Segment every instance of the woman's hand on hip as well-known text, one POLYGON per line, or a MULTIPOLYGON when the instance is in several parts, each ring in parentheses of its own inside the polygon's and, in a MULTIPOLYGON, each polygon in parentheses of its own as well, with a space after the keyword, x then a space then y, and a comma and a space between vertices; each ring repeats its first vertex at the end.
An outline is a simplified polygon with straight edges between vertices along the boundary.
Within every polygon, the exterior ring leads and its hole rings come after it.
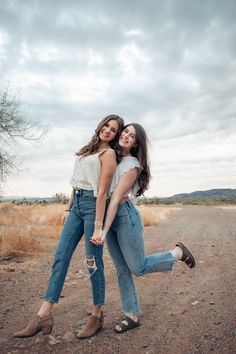
POLYGON ((69 211, 64 211, 63 215, 62 216, 62 224, 64 225, 68 216, 70 211, 68 210, 69 211))

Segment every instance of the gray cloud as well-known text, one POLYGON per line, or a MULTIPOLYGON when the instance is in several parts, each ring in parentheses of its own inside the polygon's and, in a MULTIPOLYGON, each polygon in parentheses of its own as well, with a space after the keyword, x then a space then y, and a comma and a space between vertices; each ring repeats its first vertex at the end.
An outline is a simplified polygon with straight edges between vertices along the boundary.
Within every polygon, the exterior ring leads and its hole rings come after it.
POLYGON ((30 108, 30 118, 49 123, 53 132, 43 144, 41 156, 66 149, 70 149, 70 141, 75 142, 74 132, 78 133, 78 140, 85 141, 85 137, 90 135, 99 120, 110 112, 119 114, 129 121, 137 121, 145 126, 152 142, 169 142, 168 152, 173 141, 185 137, 200 136, 199 143, 205 144, 202 134, 206 133, 209 139, 230 139, 234 142, 236 122, 235 111, 236 68, 235 19, 236 1, 207 0, 201 3, 186 0, 110 1, 59 1, 14 0, 0 3, 0 60, 1 82, 10 81, 13 87, 21 91, 24 104, 30 108), (56 134, 62 145, 57 146, 56 134), (50 138, 55 148, 50 150, 50 138), (67 132, 65 140, 61 131, 67 132))

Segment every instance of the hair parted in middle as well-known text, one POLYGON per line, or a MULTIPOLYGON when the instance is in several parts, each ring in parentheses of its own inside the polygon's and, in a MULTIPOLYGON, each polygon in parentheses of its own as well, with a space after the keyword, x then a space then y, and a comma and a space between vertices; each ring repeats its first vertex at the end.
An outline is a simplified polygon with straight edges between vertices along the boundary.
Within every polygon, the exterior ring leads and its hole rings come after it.
POLYGON ((103 118, 98 125, 95 131, 95 133, 92 137, 88 144, 87 144, 79 150, 76 154, 78 156, 88 156, 88 155, 96 153, 99 147, 100 140, 99 133, 103 126, 107 124, 110 120, 114 120, 117 121, 118 125, 118 129, 117 133, 115 137, 109 144, 111 148, 115 150, 117 158, 119 161, 119 157, 117 153, 118 150, 117 147, 120 134, 123 129, 124 125, 124 119, 119 116, 114 114, 110 114, 103 118))

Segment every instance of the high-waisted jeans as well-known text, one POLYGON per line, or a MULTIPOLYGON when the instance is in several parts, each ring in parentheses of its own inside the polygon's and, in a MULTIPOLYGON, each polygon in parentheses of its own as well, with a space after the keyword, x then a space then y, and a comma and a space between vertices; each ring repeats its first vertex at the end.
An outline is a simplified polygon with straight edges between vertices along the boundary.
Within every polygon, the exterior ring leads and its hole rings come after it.
POLYGON ((117 273, 118 282, 123 310, 126 313, 133 313, 137 314, 141 312, 135 285, 132 274, 139 276, 149 273, 172 271, 174 263, 177 259, 173 256, 171 252, 156 253, 148 256, 145 255, 143 232, 143 225, 142 220, 138 211, 130 201, 123 202, 125 203, 120 204, 115 218, 107 235, 106 240, 109 251, 114 263, 117 273))
POLYGON ((104 305, 105 295, 105 283, 103 257, 103 247, 94 245, 90 240, 93 234, 96 209, 96 199, 93 195, 93 191, 83 190, 75 191, 73 207, 67 218, 61 234, 60 240, 56 250, 54 262, 52 268, 51 276, 49 280, 48 287, 44 297, 46 301, 57 303, 59 299, 64 283, 72 255, 84 233, 85 239, 86 257, 93 259, 95 265, 91 266, 87 265, 91 281, 94 305, 99 306, 104 305))

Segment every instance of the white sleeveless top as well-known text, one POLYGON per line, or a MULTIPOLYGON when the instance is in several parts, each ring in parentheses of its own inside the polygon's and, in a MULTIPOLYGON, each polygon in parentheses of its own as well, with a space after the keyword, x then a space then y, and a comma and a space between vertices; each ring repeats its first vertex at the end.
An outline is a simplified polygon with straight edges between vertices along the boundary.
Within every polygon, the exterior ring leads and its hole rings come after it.
MULTIPOLYGON (((130 170, 130 169, 137 168, 141 169, 141 166, 139 162, 136 157, 130 156, 126 156, 121 159, 121 161, 117 167, 112 180, 110 191, 113 192, 115 189, 118 183, 119 179, 122 175, 130 170)), ((139 188, 137 181, 136 181, 132 188, 128 191, 126 196, 123 197, 127 197, 130 193, 131 194, 133 201, 139 188)))
POLYGON ((112 149, 106 149, 94 154, 86 156, 77 156, 75 162, 73 174, 70 180, 70 183, 74 189, 80 189, 93 190, 94 197, 97 197, 98 191, 98 187, 101 169, 101 163, 99 157, 102 153, 106 151, 112 149))

